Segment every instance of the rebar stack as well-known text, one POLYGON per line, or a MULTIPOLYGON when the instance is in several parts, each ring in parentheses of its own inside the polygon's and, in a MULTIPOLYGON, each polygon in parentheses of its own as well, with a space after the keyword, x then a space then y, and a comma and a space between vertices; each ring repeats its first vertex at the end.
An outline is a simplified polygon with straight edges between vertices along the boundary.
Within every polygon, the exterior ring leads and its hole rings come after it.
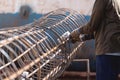
POLYGON ((80 48, 81 44, 73 44, 66 40, 62 41, 61 37, 64 33, 68 31, 71 32, 75 29, 82 25, 84 25, 86 22, 85 17, 76 12, 72 10, 66 9, 60 9, 51 12, 45 15, 41 18, 38 20, 36 20, 32 23, 24 26, 11 28, 6 29, 2 29, 0 32, 0 80, 23 80, 21 79, 28 80, 53 80, 60 76, 65 69, 70 63, 75 56, 78 49, 80 48))

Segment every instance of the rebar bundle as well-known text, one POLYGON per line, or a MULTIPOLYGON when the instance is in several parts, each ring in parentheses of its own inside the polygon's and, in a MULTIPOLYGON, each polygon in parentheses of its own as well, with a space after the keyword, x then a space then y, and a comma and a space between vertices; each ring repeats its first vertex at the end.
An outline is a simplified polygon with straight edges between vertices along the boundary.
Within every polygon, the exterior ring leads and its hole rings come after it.
POLYGON ((72 10, 66 9, 60 9, 51 12, 45 15, 41 18, 38 20, 36 20, 32 23, 24 26, 11 28, 4 29, 0 30, 0 80, 54 80, 58 77, 60 76, 67 66, 68 66, 75 56, 78 49, 80 48, 81 44, 73 44, 66 40, 62 40, 61 37, 64 33, 68 31, 71 32, 75 29, 85 24, 86 22, 85 17, 76 12, 72 10))

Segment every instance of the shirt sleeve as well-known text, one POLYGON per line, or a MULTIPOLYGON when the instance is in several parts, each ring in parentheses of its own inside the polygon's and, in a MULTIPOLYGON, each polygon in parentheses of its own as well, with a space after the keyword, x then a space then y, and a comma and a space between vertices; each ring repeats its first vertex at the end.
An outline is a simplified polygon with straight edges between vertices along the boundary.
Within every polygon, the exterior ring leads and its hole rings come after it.
POLYGON ((105 6, 105 1, 103 0, 96 0, 94 4, 94 6, 92 12, 91 18, 89 22, 85 25, 80 28, 79 29, 80 33, 83 34, 92 34, 95 32, 93 31, 97 31, 96 30, 99 26, 100 25, 103 18, 104 18, 105 6))
POLYGON ((91 40, 89 39, 94 39, 94 35, 90 35, 86 34, 82 37, 82 41, 91 40))

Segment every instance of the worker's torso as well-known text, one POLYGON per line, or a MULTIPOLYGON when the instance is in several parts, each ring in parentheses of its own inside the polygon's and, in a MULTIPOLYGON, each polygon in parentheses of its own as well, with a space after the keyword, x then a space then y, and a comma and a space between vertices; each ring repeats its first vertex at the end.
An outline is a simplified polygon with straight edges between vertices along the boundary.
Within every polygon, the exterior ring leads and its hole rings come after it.
POLYGON ((115 7, 114 8, 112 4, 112 0, 111 1, 110 0, 106 0, 106 2, 105 14, 100 26, 98 28, 95 33, 96 45, 96 53, 98 53, 98 55, 104 54, 107 53, 120 53, 120 17, 117 16, 119 15, 117 15, 115 7), (110 1, 110 2, 108 3, 107 1, 110 1))

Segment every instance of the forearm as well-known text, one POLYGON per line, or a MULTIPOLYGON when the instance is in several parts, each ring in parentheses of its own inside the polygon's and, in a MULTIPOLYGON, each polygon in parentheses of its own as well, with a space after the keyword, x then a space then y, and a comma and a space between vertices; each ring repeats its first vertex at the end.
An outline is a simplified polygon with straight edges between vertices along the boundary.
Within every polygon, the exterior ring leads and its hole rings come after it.
POLYGON ((90 35, 86 34, 82 37, 81 36, 81 40, 84 41, 92 39, 94 39, 94 35, 90 35))

